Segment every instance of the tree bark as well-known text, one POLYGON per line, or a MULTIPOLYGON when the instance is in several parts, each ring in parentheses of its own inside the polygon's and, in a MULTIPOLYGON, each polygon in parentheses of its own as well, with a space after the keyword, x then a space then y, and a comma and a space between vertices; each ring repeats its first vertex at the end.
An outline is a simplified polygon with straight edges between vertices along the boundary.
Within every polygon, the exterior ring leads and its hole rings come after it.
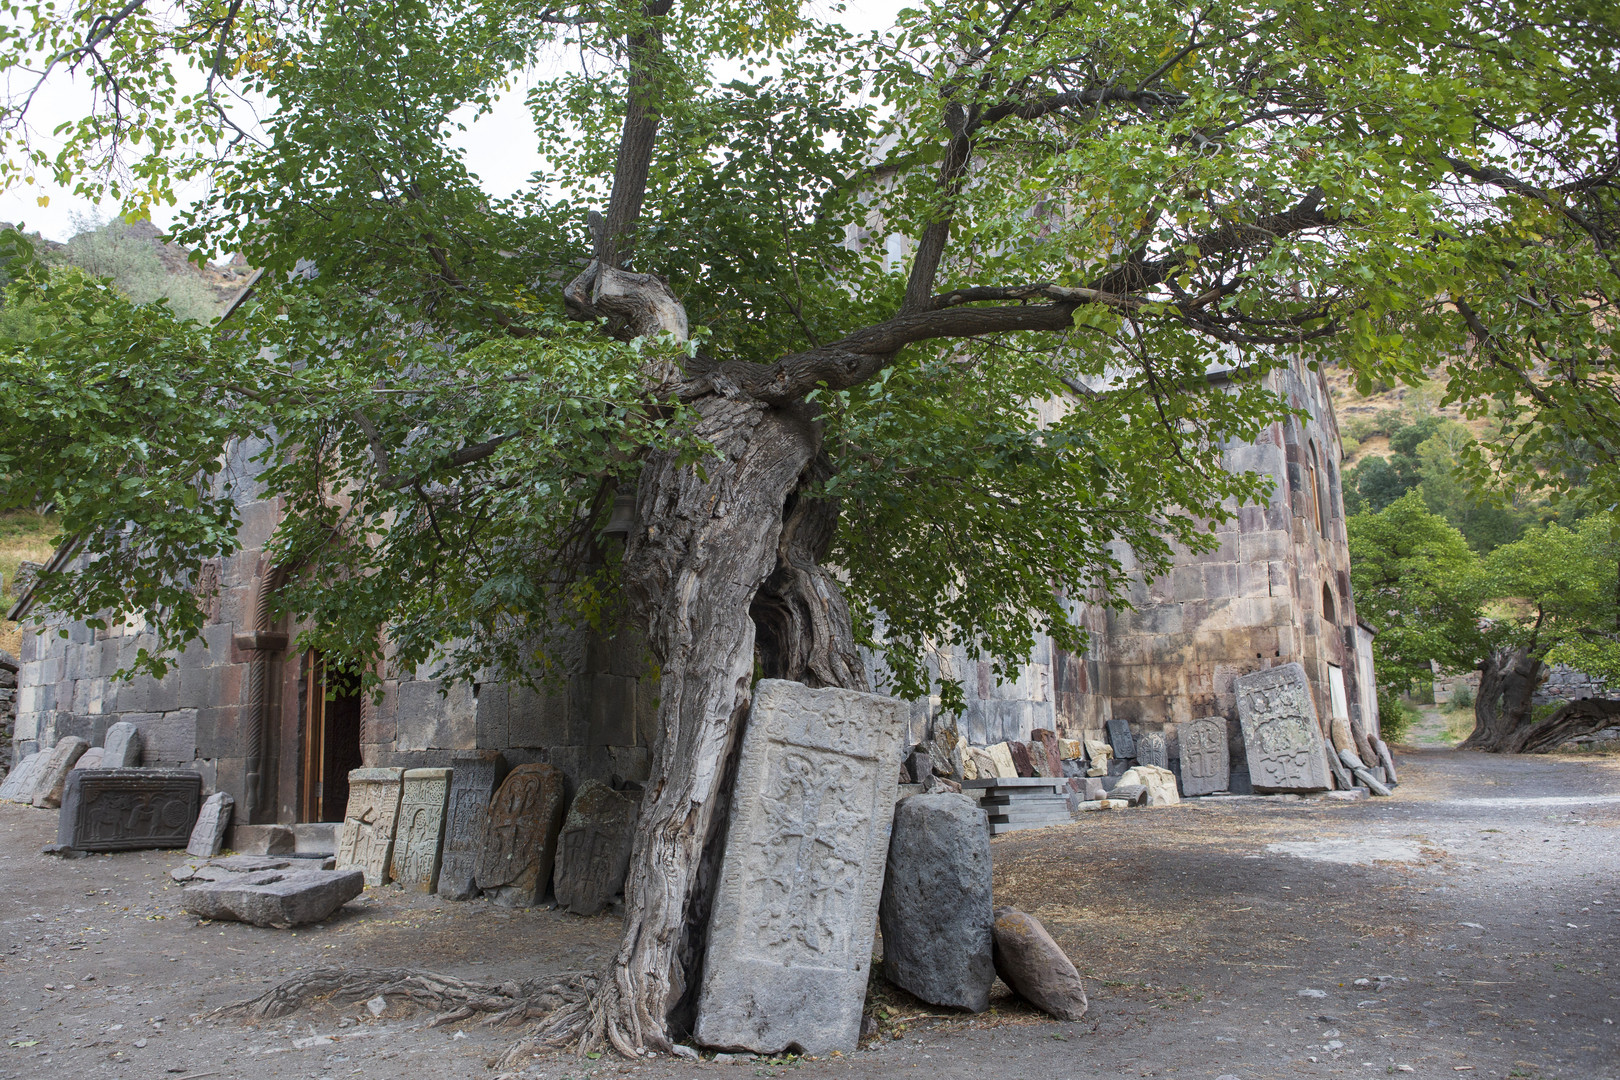
POLYGON ((1522 647, 1493 649, 1483 666, 1480 686, 1475 705, 1476 727, 1459 748, 1493 752, 1515 752, 1520 732, 1531 724, 1533 715, 1532 696, 1544 679, 1547 669, 1545 664, 1522 647))
POLYGON ((1567 703, 1541 723, 1518 730, 1510 750, 1520 753, 1546 753, 1571 739, 1620 725, 1620 701, 1605 699, 1582 699, 1567 703))

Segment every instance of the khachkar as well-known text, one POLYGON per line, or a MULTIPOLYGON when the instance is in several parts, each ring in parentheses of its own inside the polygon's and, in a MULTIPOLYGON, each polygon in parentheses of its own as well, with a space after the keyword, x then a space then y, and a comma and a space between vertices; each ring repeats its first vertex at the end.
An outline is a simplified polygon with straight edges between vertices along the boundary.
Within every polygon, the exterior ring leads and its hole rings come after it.
POLYGON ((855 1050, 858 1041, 909 704, 889 697, 839 689, 814 689, 788 681, 764 680, 757 684, 738 771, 720 880, 712 911, 696 1029, 697 1040, 707 1045, 772 1053, 794 1046, 806 1053, 855 1050))
POLYGON ((200 774, 186 770, 150 769, 97 769, 71 771, 66 778, 58 820, 58 846, 81 851, 108 851, 184 847, 188 843, 200 809, 202 782, 200 774))
POLYGON ((391 864, 392 877, 404 887, 432 893, 437 886, 446 807, 451 779, 451 770, 443 768, 408 769, 403 775, 403 789, 391 864))
POLYGON ((359 868, 364 872, 366 885, 374 887, 388 883, 396 823, 401 799, 403 770, 399 768, 361 768, 349 772, 349 797, 339 841, 336 864, 336 869, 359 868))
POLYGON ((1257 792, 1317 791, 1331 787, 1324 755, 1324 744, 1310 690, 1302 665, 1294 662, 1236 678, 1234 686, 1252 785, 1257 792))
POLYGON ((525 764, 513 769, 500 788, 490 806, 486 821, 483 845, 475 870, 477 887, 502 906, 525 907, 539 904, 551 882, 558 836, 566 806, 564 773, 550 764, 525 764))
POLYGON ((1220 717, 1205 717, 1184 722, 1178 726, 1182 794, 1189 796, 1203 795, 1227 790, 1230 779, 1230 763, 1225 719, 1220 717))
POLYGON ((499 751, 484 750, 458 753, 453 755, 441 864, 437 891, 441 895, 453 900, 466 900, 477 894, 475 878, 491 802, 506 775, 505 758, 499 751))

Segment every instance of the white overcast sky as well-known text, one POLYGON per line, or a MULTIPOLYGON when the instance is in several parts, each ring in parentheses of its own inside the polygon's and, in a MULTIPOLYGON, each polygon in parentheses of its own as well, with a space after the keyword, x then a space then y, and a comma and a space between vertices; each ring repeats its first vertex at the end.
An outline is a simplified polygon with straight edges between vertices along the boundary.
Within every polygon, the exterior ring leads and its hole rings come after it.
MULTIPOLYGON (((530 117, 524 105, 526 85, 518 85, 501 99, 493 111, 469 126, 456 142, 467 150, 467 165, 492 195, 503 196, 517 192, 542 163, 530 117)), ((16 187, 0 194, 0 221, 23 224, 27 230, 61 242, 73 234, 75 217, 112 215, 118 208, 111 202, 98 206, 52 183, 16 187), (41 195, 49 197, 47 207, 37 203, 41 195)), ((59 122, 79 114, 85 100, 83 89, 63 79, 47 87, 35 101, 30 124, 45 146, 51 146, 48 134, 59 122)), ((863 32, 889 28, 904 0, 850 0, 841 21, 854 30, 863 32)), ((174 208, 154 207, 152 220, 162 228, 170 225, 174 208)), ((822 0, 811 0, 810 9, 824 15, 832 6, 822 0)))

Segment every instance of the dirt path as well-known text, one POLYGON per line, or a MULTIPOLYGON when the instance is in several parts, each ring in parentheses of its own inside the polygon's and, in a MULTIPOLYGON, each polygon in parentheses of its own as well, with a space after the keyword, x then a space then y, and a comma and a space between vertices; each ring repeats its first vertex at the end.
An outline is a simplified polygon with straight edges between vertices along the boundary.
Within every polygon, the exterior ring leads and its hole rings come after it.
MULTIPOLYGON (((1085 973, 1093 1007, 1081 1024, 1049 1022, 1003 994, 985 1017, 936 1017, 895 991, 873 990, 883 1033, 850 1057, 732 1064, 538 1058, 524 1072, 531 1077, 681 1076, 1021 1077, 1072 1080, 1150 1076, 1252 1080, 1389 1075, 1537 1080, 1620 1079, 1620 886, 1620 759, 1521 759, 1427 750, 1404 755, 1397 798, 1352 804, 1287 800, 1201 801, 1174 808, 1087 815, 1086 822, 996 839, 996 899, 1038 914, 1085 973)), ((468 1023, 429 1029, 427 1015, 396 1004, 377 1019, 355 1004, 325 1005, 261 1026, 200 1019, 205 1010, 252 996, 294 971, 321 963, 419 967, 486 982, 594 965, 616 942, 617 921, 449 903, 388 888, 370 891, 326 926, 287 933, 184 917, 165 872, 179 861, 175 853, 133 853, 63 862, 37 854, 54 832, 54 815, 0 803, 0 1077, 254 1078, 494 1078, 490 1064, 513 1034, 468 1023)))

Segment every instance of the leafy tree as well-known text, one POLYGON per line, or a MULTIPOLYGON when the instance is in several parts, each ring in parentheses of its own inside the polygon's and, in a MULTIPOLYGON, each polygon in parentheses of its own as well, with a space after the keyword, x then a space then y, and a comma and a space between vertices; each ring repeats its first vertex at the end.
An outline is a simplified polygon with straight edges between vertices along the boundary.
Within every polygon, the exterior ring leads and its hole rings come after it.
POLYGON ((1448 190, 1503 166, 1500 133, 1548 130, 1581 166, 1607 151, 1614 74, 1596 53, 1602 10, 1549 20, 1520 0, 1360 8, 1304 2, 1200 7, 1150 0, 1079 6, 1053 0, 996 0, 967 10, 927 1, 882 40, 855 40, 782 2, 446 3, 441 0, 170 5, 74 0, 71 16, 35 2, 0 43, 12 71, 85 70, 99 100, 50 150, 27 139, 25 85, 2 117, 13 141, 0 178, 40 169, 139 209, 195 177, 210 181, 177 230, 187 245, 240 251, 267 273, 240 323, 216 332, 106 291, 62 289, 17 250, 12 295, 50 308, 50 337, 4 354, 3 390, 33 404, 0 434, 7 504, 49 493, 98 559, 42 582, 46 601, 66 611, 144 614, 166 650, 195 634, 201 616, 177 569, 234 549, 236 524, 222 450, 233 438, 265 439, 262 482, 288 509, 275 549, 295 575, 285 598, 310 643, 370 674, 387 633, 403 664, 444 652, 452 678, 492 664, 521 677, 547 656, 558 625, 627 613, 643 627, 660 676, 660 725, 626 895, 625 939, 610 966, 542 1026, 539 1037, 620 1049, 668 1048, 668 1007, 702 942, 703 852, 720 833, 719 786, 755 670, 816 685, 865 686, 855 643, 882 640, 902 693, 926 691, 928 648, 958 643, 1012 665, 1041 631, 1072 649, 1083 639, 1060 596, 1122 596, 1121 543, 1151 575, 1265 485, 1219 468, 1222 441, 1254 438, 1283 411, 1255 382, 1285 351, 1346 362, 1365 381, 1413 374, 1438 346, 1458 346, 1461 309, 1518 304, 1521 248, 1557 218, 1524 219, 1521 195, 1463 205, 1448 190), (454 113, 485 108, 510 78, 560 50, 580 65, 537 77, 530 98, 550 165, 522 197, 490 201, 448 141, 454 113), (616 494, 634 491, 635 521, 622 551, 598 534, 616 494), (1211 391, 1205 371, 1217 355, 1252 373, 1231 393, 1211 391), (72 465, 24 478, 15 462, 42 451, 72 465), (232 101, 270 100, 262 125, 232 101))

